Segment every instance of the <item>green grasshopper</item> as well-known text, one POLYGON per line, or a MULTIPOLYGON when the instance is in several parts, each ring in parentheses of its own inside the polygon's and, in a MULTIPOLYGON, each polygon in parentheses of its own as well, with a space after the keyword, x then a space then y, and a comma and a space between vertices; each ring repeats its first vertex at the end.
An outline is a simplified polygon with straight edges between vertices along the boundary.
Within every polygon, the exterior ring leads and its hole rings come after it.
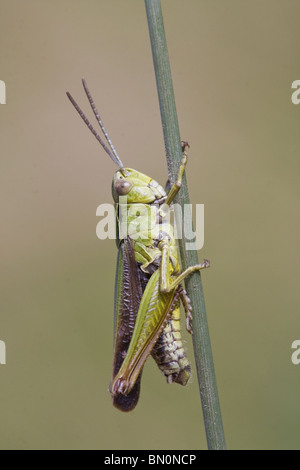
POLYGON ((187 160, 185 148, 188 144, 183 142, 183 156, 177 179, 168 192, 153 179, 133 169, 124 167, 106 131, 84 79, 82 81, 88 99, 109 147, 105 143, 93 127, 71 95, 67 91, 67 96, 87 126, 118 167, 112 182, 112 193, 115 204, 118 223, 117 233, 118 255, 115 288, 115 337, 113 370, 110 388, 114 406, 123 411, 131 411, 139 400, 141 373, 150 353, 169 383, 176 382, 185 386, 190 378, 191 370, 183 345, 180 329, 180 300, 183 304, 186 315, 186 329, 192 334, 191 322, 192 318, 190 300, 181 284, 187 276, 194 272, 209 267, 209 261, 205 259, 203 264, 192 266, 181 272, 178 259, 179 257, 175 241, 173 226, 165 219, 165 213, 180 189, 187 160), (124 227, 123 217, 126 213, 124 227))

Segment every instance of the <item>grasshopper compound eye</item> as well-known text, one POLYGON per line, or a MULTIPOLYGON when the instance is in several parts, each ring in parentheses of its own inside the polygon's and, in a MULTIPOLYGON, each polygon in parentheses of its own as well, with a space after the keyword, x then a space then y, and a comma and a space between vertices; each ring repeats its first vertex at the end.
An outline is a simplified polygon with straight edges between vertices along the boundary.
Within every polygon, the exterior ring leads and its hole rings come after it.
POLYGON ((113 190, 117 195, 122 196, 128 194, 131 189, 133 185, 132 183, 122 177, 121 177, 113 182, 113 190))

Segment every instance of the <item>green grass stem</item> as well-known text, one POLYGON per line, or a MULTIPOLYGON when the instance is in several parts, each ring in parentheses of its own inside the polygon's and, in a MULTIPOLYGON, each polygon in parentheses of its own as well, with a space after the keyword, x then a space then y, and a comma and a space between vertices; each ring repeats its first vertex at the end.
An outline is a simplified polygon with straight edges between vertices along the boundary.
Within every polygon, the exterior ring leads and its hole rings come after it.
MULTIPOLYGON (((186 289, 191 301, 193 309, 193 341, 198 380, 207 439, 208 449, 225 449, 225 441, 218 395, 211 347, 203 292, 200 272, 197 272, 187 278, 185 282, 186 289)), ((145 0, 146 9, 156 78, 167 161, 169 177, 171 181, 175 181, 182 158, 181 141, 180 136, 168 53, 164 29, 160 0, 145 0)), ((186 251, 184 237, 179 242, 181 260, 183 269, 199 263, 196 251, 186 251)), ((175 201, 183 206, 190 203, 185 174, 182 187, 175 201)))

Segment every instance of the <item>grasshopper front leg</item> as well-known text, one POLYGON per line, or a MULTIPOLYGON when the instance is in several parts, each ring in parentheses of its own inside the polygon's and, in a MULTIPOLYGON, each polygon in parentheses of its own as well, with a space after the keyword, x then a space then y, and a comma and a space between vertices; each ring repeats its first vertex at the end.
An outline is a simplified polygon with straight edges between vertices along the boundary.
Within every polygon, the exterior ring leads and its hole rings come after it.
MULTIPOLYGON (((168 236, 164 239, 162 239, 158 246, 161 251, 160 282, 160 289, 162 293, 166 293, 177 287, 186 277, 196 271, 206 268, 210 266, 209 260, 206 260, 201 264, 190 267, 180 274, 175 276, 170 274, 169 264, 170 262, 170 242, 168 236)), ((183 153, 182 160, 178 173, 177 180, 172 186, 169 192, 165 204, 170 205, 179 191, 182 185, 182 178, 187 162, 187 155, 184 148, 189 147, 188 142, 182 142, 182 149, 183 153)), ((191 313, 192 309, 190 304, 190 300, 186 292, 183 288, 180 288, 180 296, 186 312, 186 328, 192 335, 191 323, 192 317, 191 313)))
POLYGON ((182 184, 182 178, 187 162, 187 154, 183 153, 181 165, 180 165, 176 182, 172 185, 170 190, 167 196, 167 198, 165 202, 167 205, 170 205, 181 188, 182 184))

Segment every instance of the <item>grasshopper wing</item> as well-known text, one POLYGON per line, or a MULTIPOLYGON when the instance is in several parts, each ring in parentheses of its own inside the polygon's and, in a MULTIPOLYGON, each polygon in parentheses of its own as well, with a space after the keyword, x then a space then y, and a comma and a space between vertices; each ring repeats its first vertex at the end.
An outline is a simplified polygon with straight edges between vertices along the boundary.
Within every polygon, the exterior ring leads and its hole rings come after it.
MULTIPOLYGON (((115 333, 113 371, 112 382, 119 371, 126 356, 134 329, 137 315, 142 295, 142 288, 138 274, 138 269, 131 243, 129 239, 125 239, 121 243, 118 254, 115 288, 115 308, 114 327, 115 333)), ((139 398, 140 388, 141 372, 131 391, 127 395, 113 394, 113 405, 122 411, 131 411, 136 405, 139 398)))
POLYGON ((139 307, 134 329, 126 356, 122 364, 111 385, 111 394, 116 397, 120 395, 127 396, 133 391, 135 387, 145 362, 147 358, 152 351, 155 344, 162 332, 170 315, 178 301, 179 293, 174 289, 168 293, 160 293, 159 280, 160 273, 157 269, 152 275, 148 282, 143 294, 139 307))

